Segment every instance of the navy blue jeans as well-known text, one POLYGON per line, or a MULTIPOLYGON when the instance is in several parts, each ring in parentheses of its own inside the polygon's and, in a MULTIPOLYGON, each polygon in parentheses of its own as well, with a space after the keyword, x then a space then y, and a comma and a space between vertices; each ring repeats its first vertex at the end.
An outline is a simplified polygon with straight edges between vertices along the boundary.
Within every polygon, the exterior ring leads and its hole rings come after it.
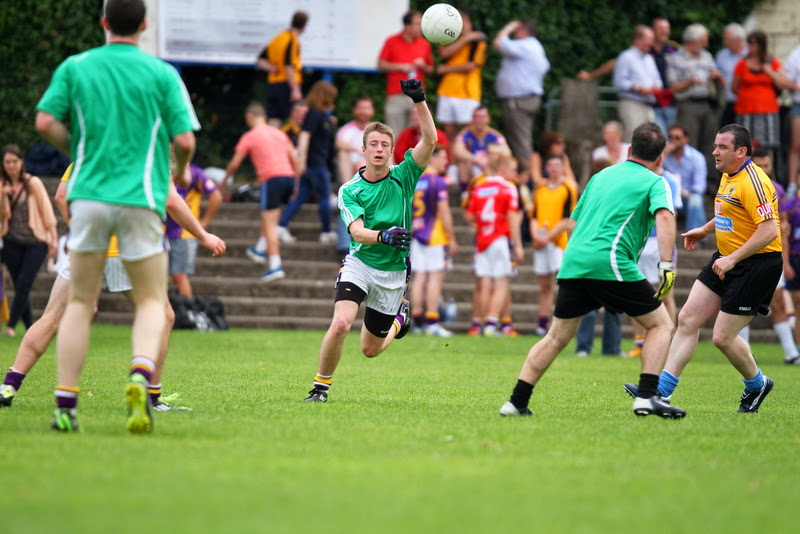
POLYGON ((331 179, 328 167, 309 167, 301 178, 298 195, 289 202, 279 221, 279 225, 286 228, 290 222, 303 205, 310 197, 312 191, 316 191, 319 197, 319 214, 321 225, 321 230, 324 234, 330 231, 331 208, 330 209, 331 179))
POLYGON ((48 256, 48 245, 42 241, 32 245, 22 245, 5 240, 2 255, 2 260, 6 265, 13 280, 15 292, 13 301, 10 307, 10 316, 7 326, 14 329, 21 318, 26 329, 30 327, 33 322, 32 317, 32 309, 30 299, 30 292, 37 275, 48 256))
MULTIPOLYGON (((609 355, 618 356, 621 351, 621 314, 611 313, 606 310, 604 312, 604 321, 602 341, 602 355, 609 355)), ((576 352, 582 352, 591 353, 594 339, 594 332, 598 314, 598 310, 593 310, 583 317, 576 336, 577 340, 576 352)))

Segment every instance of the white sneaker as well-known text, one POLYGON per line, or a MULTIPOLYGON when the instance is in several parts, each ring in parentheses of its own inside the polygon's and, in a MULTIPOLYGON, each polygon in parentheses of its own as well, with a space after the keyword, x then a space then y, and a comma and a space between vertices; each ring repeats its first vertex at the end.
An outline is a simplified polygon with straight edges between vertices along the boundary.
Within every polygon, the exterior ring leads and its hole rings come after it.
POLYGON ((424 328, 424 333, 429 336, 446 337, 450 337, 454 334, 443 327, 438 323, 429 325, 424 328))
POLYGON ((585 351, 577 351, 576 354, 577 357, 588 357, 589 355, 589 353, 585 351))
POLYGON ((508 401, 501 407, 500 412, 500 416, 531 416, 532 412, 530 409, 526 408, 519 410, 509 401, 508 401))
POLYGON ((277 226, 277 232, 280 242, 286 244, 296 243, 296 238, 291 234, 287 228, 282 226, 277 226))
POLYGON ((334 244, 338 242, 338 236, 336 232, 321 232, 319 239, 319 243, 326 245, 334 244))
POLYGON ((538 336, 542 336, 546 335, 547 331, 547 330, 539 326, 537 326, 534 331, 534 335, 538 336))

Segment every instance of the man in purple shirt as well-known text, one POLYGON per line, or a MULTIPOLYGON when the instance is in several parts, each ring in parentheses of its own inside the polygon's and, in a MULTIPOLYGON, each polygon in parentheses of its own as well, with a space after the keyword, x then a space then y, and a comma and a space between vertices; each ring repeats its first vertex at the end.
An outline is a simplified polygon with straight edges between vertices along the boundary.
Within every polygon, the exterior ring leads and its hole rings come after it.
MULTIPOLYGON (((172 217, 168 215, 165 233, 170 245, 169 258, 169 271, 179 294, 190 298, 194 296, 189 277, 194 274, 198 241, 190 233, 182 228, 172 217)), ((182 182, 176 177, 175 182, 176 189, 181 197, 185 199, 192 213, 200 222, 205 229, 217 212, 222 201, 222 196, 213 180, 209 179, 201 169, 194 165, 189 165, 184 173, 182 182), (202 219, 200 215, 200 205, 203 197, 208 197, 208 204, 202 219)))

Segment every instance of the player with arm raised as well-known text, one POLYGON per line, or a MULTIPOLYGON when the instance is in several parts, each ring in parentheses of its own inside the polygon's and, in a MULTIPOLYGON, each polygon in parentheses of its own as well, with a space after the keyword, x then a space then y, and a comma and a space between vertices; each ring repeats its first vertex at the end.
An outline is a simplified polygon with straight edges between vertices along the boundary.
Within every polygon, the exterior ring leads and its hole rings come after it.
POLYGON ((318 371, 307 401, 326 403, 334 372, 342 354, 344 342, 362 302, 367 306, 361 331, 361 352, 370 359, 384 351, 394 339, 403 337, 411 326, 408 301, 404 297, 408 280, 409 268, 408 253, 411 240, 412 201, 417 182, 428 164, 437 139, 436 129, 419 80, 404 80, 400 82, 402 92, 412 99, 419 116, 422 138, 416 146, 408 151, 400 164, 390 168, 395 141, 394 132, 385 124, 374 122, 365 127, 363 144, 366 166, 339 189, 339 204, 340 214, 351 236, 349 252, 344 259, 336 283, 334 317, 321 345, 318 371))

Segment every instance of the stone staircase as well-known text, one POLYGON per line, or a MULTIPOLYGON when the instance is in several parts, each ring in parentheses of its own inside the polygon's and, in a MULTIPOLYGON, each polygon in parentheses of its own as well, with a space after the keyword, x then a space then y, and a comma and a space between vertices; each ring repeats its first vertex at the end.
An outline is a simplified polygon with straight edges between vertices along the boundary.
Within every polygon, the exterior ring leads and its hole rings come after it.
MULTIPOLYGON (((208 229, 226 240, 228 247, 225 257, 214 259, 204 248, 199 250, 195 276, 191 280, 196 295, 219 297, 224 303, 228 322, 233 327, 289 329, 327 329, 333 310, 334 283, 342 257, 331 245, 323 245, 318 242, 320 228, 315 204, 305 204, 289 228, 298 241, 294 244, 282 245, 281 250, 286 279, 262 284, 257 278, 265 269, 264 265, 254 263, 245 256, 245 248, 257 241, 259 229, 259 206, 254 203, 224 203, 208 229)), ((458 303, 457 321, 447 327, 457 332, 465 332, 469 327, 474 276, 472 268, 472 230, 464 223, 462 209, 454 205, 453 209, 461 251, 454 259, 452 270, 447 273, 443 294, 445 300, 452 298, 458 303)), ((523 333, 532 333, 538 316, 538 285, 531 267, 531 250, 527 249, 525 259, 512 283, 514 328, 523 333)), ((674 291, 679 307, 683 304, 698 271, 709 260, 709 249, 695 253, 679 252, 679 273, 674 291)), ((102 292, 95 321, 102 323, 130 324, 132 318, 132 307, 121 295, 102 292)), ((31 296, 36 318, 44 308, 55 276, 43 270, 38 277, 31 296)), ((775 339, 768 319, 759 316, 753 323, 751 340, 771 342, 775 339)), ((626 317, 623 321, 623 335, 629 338, 633 335, 630 319, 626 317)), ((711 339, 710 324, 700 332, 703 339, 711 339)), ((56 180, 47 180, 49 189, 55 191, 56 180)), ((363 308, 353 328, 360 328, 363 308)), ((6 290, 13 294, 12 284, 7 280, 6 290)), ((598 321, 598 334, 601 328, 602 321, 598 321)), ((338 214, 332 216, 334 224, 338 214)))

